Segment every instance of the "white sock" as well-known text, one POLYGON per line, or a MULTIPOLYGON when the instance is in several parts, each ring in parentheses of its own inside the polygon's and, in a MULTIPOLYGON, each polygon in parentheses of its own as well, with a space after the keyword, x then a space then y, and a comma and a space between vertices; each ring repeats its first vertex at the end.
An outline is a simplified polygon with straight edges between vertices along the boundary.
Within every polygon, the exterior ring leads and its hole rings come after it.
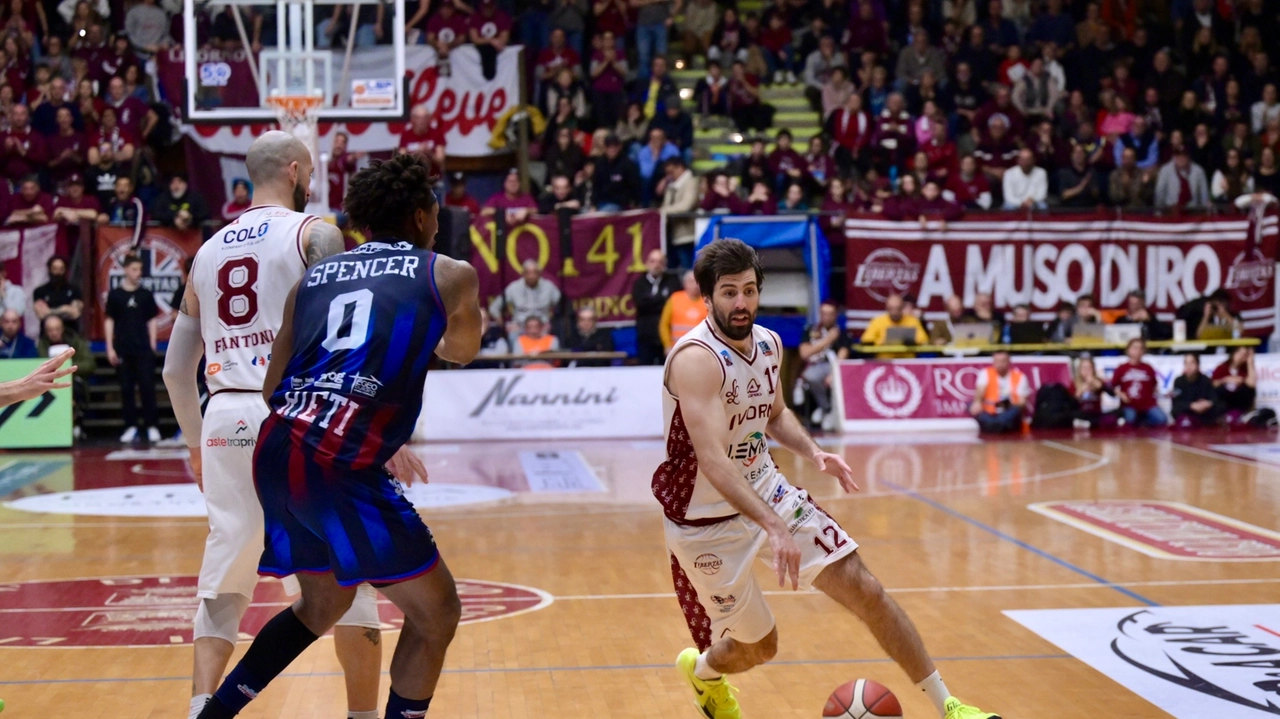
POLYGON ((198 694, 191 698, 189 708, 189 715, 188 719, 196 719, 201 712, 207 702, 212 698, 212 694, 198 694))
POLYGON ((945 705, 946 699, 951 696, 938 671, 937 670, 920 682, 916 684, 928 697, 935 705, 939 713, 939 715, 945 717, 946 713, 945 705))
POLYGON ((707 660, 707 652, 703 652, 698 657, 694 673, 697 678, 707 681, 719 679, 723 676, 723 673, 710 667, 707 660))
POLYGON ((348 711, 348 719, 379 719, 378 711, 374 710, 369 711, 348 711))

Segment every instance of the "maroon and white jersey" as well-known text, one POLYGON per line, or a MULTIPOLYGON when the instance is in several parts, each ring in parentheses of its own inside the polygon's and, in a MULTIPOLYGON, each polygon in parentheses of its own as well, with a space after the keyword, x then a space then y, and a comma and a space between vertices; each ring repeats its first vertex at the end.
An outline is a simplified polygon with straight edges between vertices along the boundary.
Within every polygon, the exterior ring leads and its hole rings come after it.
MULTIPOLYGON (((723 341, 709 317, 681 338, 668 355, 665 373, 670 372, 672 358, 682 351, 706 351, 713 355, 723 371, 719 392, 725 421, 730 433, 730 444, 725 449, 726 454, 738 469, 743 478, 765 502, 771 501, 782 477, 768 450, 766 431, 777 395, 782 348, 777 334, 758 325, 754 327, 750 354, 746 355, 723 341)), ((664 376, 664 425, 666 438, 666 458, 653 475, 652 492, 663 507, 666 516, 676 522, 703 524, 705 520, 728 518, 738 513, 701 473, 687 429, 679 398, 672 394, 669 376, 664 376)))
POLYGON ((207 384, 212 394, 221 391, 262 391, 273 340, 282 323, 287 294, 307 270, 301 239, 305 229, 320 218, 274 205, 251 207, 205 242, 196 255, 189 280, 199 302, 201 330, 205 347, 207 384))

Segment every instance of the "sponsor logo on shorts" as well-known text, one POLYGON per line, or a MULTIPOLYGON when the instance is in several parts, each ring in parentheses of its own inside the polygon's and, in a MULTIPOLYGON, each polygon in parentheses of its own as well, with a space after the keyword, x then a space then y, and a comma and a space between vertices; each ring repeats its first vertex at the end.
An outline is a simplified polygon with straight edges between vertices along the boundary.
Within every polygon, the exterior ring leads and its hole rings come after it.
POLYGON ((206 368, 206 374, 209 376, 213 376, 219 373, 223 370, 223 365, 220 363, 209 363, 206 368))
POLYGON ((732 382, 730 390, 726 393, 725 398, 726 403, 737 405, 739 402, 739 389, 737 380, 735 378, 732 382))
POLYGON ((761 385, 757 380, 751 379, 747 386, 747 393, 749 398, 756 398, 761 396, 761 385))
POLYGON ((239 684, 241 685, 237 685, 237 689, 243 694, 250 699, 256 699, 258 695, 258 692, 244 684, 239 684))
POLYGON ((735 596, 731 594, 726 596, 712 595, 711 600, 719 609, 720 613, 724 614, 732 611, 736 605, 737 600, 735 596))
POLYGON ((254 366, 266 366, 270 362, 272 355, 268 354, 266 357, 256 356, 251 359, 251 364, 254 366))
POLYGON ((250 437, 237 438, 217 437, 211 437, 206 440, 206 446, 213 448, 231 448, 256 447, 256 438, 250 437))
POLYGON ((1031 504, 1028 508, 1040 514, 1155 558, 1189 561, 1280 561, 1280 533, 1275 532, 1182 503, 1147 500, 1074 500, 1031 504))
POLYGON ((317 388, 330 389, 341 389, 345 382, 346 372, 327 372, 309 382, 317 388))
POLYGON ((705 575, 711 576, 717 574, 721 569, 723 565, 722 559, 715 554, 705 553, 698 556, 694 559, 694 567, 705 575))
POLYGON ((237 427, 234 433, 239 434, 249 429, 249 424, 243 419, 238 421, 237 427))
POLYGON ((770 501, 773 504, 778 504, 782 500, 786 493, 785 486, 780 483, 776 488, 770 501))
POLYGON ((804 495, 800 493, 793 502, 793 508, 790 512, 791 516, 788 527, 790 533, 794 534, 802 526, 816 513, 816 505, 808 501, 804 495))

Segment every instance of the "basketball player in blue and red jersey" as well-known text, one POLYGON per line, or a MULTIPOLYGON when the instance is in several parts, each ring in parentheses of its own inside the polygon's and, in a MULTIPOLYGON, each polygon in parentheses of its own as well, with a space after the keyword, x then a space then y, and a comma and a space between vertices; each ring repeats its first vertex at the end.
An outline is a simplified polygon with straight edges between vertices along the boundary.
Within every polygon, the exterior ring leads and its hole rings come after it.
POLYGON ((397 478, 427 477, 421 463, 400 449, 409 439, 420 412, 427 366, 433 351, 445 360, 466 365, 478 353, 482 331, 476 271, 469 265, 431 252, 438 225, 431 167, 419 154, 404 154, 375 164, 352 177, 344 205, 354 225, 369 229, 371 242, 313 265, 288 295, 282 326, 274 342, 264 391, 271 411, 260 430, 254 464, 254 479, 265 516, 266 540, 258 572, 270 576, 298 575, 303 598, 270 620, 200 714, 200 719, 224 719, 238 712, 348 610, 360 583, 372 583, 406 615, 390 668, 391 686, 384 719, 412 719, 425 717, 462 610, 453 578, 440 556, 430 532, 403 493, 397 478))
POLYGON ((779 377, 783 349, 777 333, 754 324, 764 275, 756 251, 741 241, 725 238, 701 250, 693 269, 710 316, 678 341, 667 356, 664 381, 664 414, 667 437, 666 459, 653 476, 652 491, 663 507, 666 541, 679 602, 697 646, 680 653, 676 666, 695 692, 696 705, 708 719, 740 719, 741 712, 724 675, 743 672, 772 660, 777 650, 778 635, 774 619, 750 567, 763 544, 769 544, 778 585, 820 589, 864 622, 884 650, 927 695, 944 719, 999 719, 951 697, 912 622, 864 565, 855 542, 835 520, 813 502, 806 491, 789 485, 770 456, 767 439, 772 439, 836 479, 846 491, 857 491, 852 472, 840 455, 822 451, 784 403, 779 377))

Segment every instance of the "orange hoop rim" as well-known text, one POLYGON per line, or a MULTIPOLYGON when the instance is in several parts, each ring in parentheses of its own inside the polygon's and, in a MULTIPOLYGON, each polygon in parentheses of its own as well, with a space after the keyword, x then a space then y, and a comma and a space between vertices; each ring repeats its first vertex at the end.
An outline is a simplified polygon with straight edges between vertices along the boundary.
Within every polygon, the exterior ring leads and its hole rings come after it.
POLYGON ((312 110, 319 108, 323 102, 323 97, 317 95, 303 94, 290 94, 288 95, 274 95, 266 97, 266 102, 278 110, 294 115, 303 115, 312 110))

